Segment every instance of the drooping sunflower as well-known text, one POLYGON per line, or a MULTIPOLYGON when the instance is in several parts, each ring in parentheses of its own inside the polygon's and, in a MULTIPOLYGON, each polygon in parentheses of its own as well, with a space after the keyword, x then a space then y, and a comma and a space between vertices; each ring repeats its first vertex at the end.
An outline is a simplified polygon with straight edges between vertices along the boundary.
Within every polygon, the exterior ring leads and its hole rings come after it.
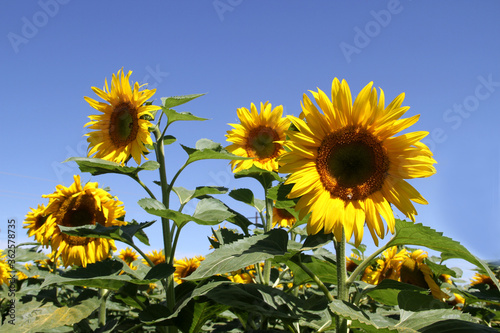
POLYGON ((399 119, 410 108, 401 106, 405 94, 398 95, 386 108, 384 94, 381 89, 379 97, 371 82, 363 88, 353 103, 348 84, 335 78, 332 84, 331 100, 323 91, 311 92, 322 113, 304 93, 302 107, 304 119, 288 116, 298 131, 286 131, 290 139, 284 143, 291 150, 283 155, 280 160, 280 173, 291 173, 285 184, 295 184, 288 197, 292 198, 301 197, 296 206, 301 219, 311 212, 307 227, 308 234, 315 234, 319 232, 334 233, 336 240, 341 241, 343 229, 348 242, 354 233, 356 246, 361 243, 365 221, 376 245, 385 234, 385 228, 382 218, 386 221, 389 230, 394 234, 395 220, 390 204, 392 204, 412 220, 417 213, 411 201, 422 204, 428 203, 405 179, 431 176, 435 171, 431 150, 420 141, 429 133, 422 131, 393 136, 406 129, 418 121, 419 114, 409 118, 399 119))
POLYGON ((98 182, 88 182, 83 187, 79 176, 75 174, 73 183, 69 188, 59 184, 54 193, 42 196, 51 199, 46 209, 47 219, 47 237, 50 237, 50 243, 52 250, 52 258, 61 257, 64 266, 75 265, 85 267, 89 264, 104 260, 111 255, 110 250, 117 251, 113 240, 102 238, 91 238, 72 236, 62 233, 59 226, 72 227, 101 224, 106 227, 123 225, 127 223, 117 219, 125 215, 123 203, 98 186, 98 182))
POLYGON ((152 145, 149 129, 152 126, 148 119, 152 119, 151 111, 160 110, 159 106, 145 104, 155 93, 157 89, 142 89, 137 81, 132 89, 129 79, 132 71, 125 75, 122 69, 112 76, 110 90, 106 79, 105 86, 102 90, 96 87, 92 87, 93 91, 106 102, 100 102, 88 97, 83 97, 95 109, 102 112, 102 114, 89 116, 91 121, 83 126, 96 131, 88 133, 89 150, 88 155, 123 164, 131 157, 140 165, 142 155, 146 160, 145 153, 147 149, 144 144, 152 145))
POLYGON ((174 266, 175 270, 174 275, 174 281, 179 284, 180 284, 184 281, 181 279, 186 277, 193 273, 200 265, 200 262, 206 259, 202 256, 196 256, 192 258, 186 257, 178 260, 174 260, 174 266))
POLYGON ((289 212, 285 209, 284 209, 273 207, 272 224, 273 229, 277 224, 279 227, 286 228, 291 228, 294 224, 296 222, 296 218, 289 212))
POLYGON ((434 279, 434 275, 429 266, 424 263, 424 260, 428 257, 427 252, 420 250, 416 250, 411 253, 409 257, 404 260, 402 264, 400 273, 401 277, 400 281, 406 283, 418 286, 426 289, 430 289, 432 296, 437 299, 442 301, 446 300, 450 297, 444 292, 441 289, 434 279))
POLYGON ((361 280, 367 283, 378 285, 382 280, 386 279, 390 279, 398 281, 401 281, 400 272, 402 264, 409 254, 406 249, 402 249, 398 252, 397 246, 392 246, 394 247, 389 248, 382 253, 382 258, 377 260, 375 265, 366 268, 361 280))
POLYGON ((237 109, 237 114, 241 124, 228 124, 235 128, 227 132, 227 141, 232 142, 227 148, 228 151, 239 156, 253 158, 246 160, 232 160, 230 163, 234 173, 250 168, 252 165, 270 171, 278 171, 278 165, 277 158, 282 155, 285 151, 280 141, 285 141, 285 130, 289 128, 290 122, 287 118, 282 118, 283 113, 283 109, 282 105, 278 106, 273 109, 271 103, 268 102, 260 104, 260 115, 255 105, 251 103, 251 111, 244 107, 237 109))
POLYGON ((28 237, 34 236, 36 241, 40 242, 43 245, 48 246, 49 240, 47 233, 47 229, 46 220, 47 222, 46 208, 44 204, 40 205, 40 203, 36 209, 30 207, 31 211, 25 216, 24 226, 22 227, 28 229, 28 237))
POLYGON ((6 258, 6 254, 3 254, 3 250, 0 250, 0 286, 4 284, 9 285, 9 281, 11 277, 11 268, 9 264, 7 263, 6 258))
POLYGON ((124 261, 132 270, 137 270, 137 266, 135 266, 134 267, 133 262, 138 259, 138 254, 132 249, 128 247, 126 249, 122 249, 119 254, 118 257, 124 261))
POLYGON ((489 285, 490 288, 494 289, 498 289, 491 277, 485 274, 478 273, 474 273, 476 274, 472 277, 470 285, 473 286, 481 284, 484 284, 489 285))
MULTIPOLYGON (((154 265, 157 265, 161 263, 165 263, 166 261, 165 255, 164 255, 162 250, 159 252, 155 250, 153 250, 153 251, 146 254, 146 255, 151 261, 154 265)), ((144 259, 142 259, 143 263, 149 266, 149 263, 144 259)))

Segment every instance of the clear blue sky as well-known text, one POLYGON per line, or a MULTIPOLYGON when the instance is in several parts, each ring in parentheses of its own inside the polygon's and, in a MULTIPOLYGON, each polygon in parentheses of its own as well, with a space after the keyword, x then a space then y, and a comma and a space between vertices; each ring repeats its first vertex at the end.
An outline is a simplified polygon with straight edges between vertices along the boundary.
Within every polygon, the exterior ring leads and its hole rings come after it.
MULTIPOLYGON (((84 95, 96 98, 90 87, 100 86, 121 68, 133 71, 132 79, 157 89, 157 105, 160 97, 194 93, 208 94, 179 108, 212 120, 204 122, 175 123, 171 132, 181 143, 191 146, 201 137, 224 143, 228 124, 236 122, 236 108, 269 100, 273 105, 283 104, 286 114, 299 115, 302 94, 317 87, 328 92, 334 77, 347 79, 354 96, 370 81, 384 90, 389 101, 402 92, 406 93, 405 105, 412 107, 407 115, 421 114, 420 121, 410 129, 431 131, 426 142, 435 153, 437 174, 429 178, 410 182, 429 200, 429 206, 417 206, 417 220, 440 231, 465 245, 472 253, 485 259, 499 259, 500 203, 500 38, 499 1, 314 1, 254 1, 242 0, 139 2, 126 1, 84 2, 63 0, 5 1, 0 16, 1 82, 0 163, 0 247, 5 247, 7 218, 15 218, 20 225, 29 208, 46 202, 40 195, 52 193, 58 183, 69 185, 79 171, 74 163, 61 164, 68 156, 84 156, 87 146, 83 127, 89 114, 97 113, 83 100, 84 95)), ((178 185, 191 189, 198 185, 217 185, 232 188, 253 187, 261 198, 262 193, 253 181, 234 181, 225 161, 211 161, 190 166, 178 180, 178 185)), ((130 180, 114 175, 92 177, 125 203, 128 219, 152 220, 135 202, 147 194, 130 180)), ((208 253, 209 228, 190 224, 181 236, 178 256, 208 253)), ((184 161, 185 155, 177 143, 167 148, 170 177, 184 161)), ((161 247, 159 224, 149 228, 153 250, 161 247)), ((225 202, 249 215, 254 213, 229 198, 222 197, 225 202)), ((18 242, 25 240, 25 232, 18 229, 18 242)), ((156 177, 156 172, 145 178, 149 185, 156 177)), ((84 181, 91 180, 90 174, 81 174, 84 181)), ((364 243, 372 245, 372 239, 366 238, 364 243)))

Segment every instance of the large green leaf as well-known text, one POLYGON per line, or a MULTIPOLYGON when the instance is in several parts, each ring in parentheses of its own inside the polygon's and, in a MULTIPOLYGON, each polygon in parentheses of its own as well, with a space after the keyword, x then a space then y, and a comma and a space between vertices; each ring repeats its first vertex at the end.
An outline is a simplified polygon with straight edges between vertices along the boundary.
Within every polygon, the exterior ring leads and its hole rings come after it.
POLYGON ((77 163, 81 172, 88 172, 94 175, 98 175, 110 173, 114 173, 127 175, 136 178, 138 173, 143 170, 155 170, 159 168, 159 163, 155 161, 148 161, 144 163, 138 167, 131 167, 123 166, 118 163, 105 160, 97 158, 79 157, 71 157, 67 159, 62 163, 73 161, 77 163))
POLYGON ((314 282, 310 275, 303 270, 302 266, 304 266, 310 271, 316 275, 323 283, 337 284, 337 266, 330 262, 316 258, 312 256, 306 254, 300 253, 293 257, 287 263, 293 273, 294 285, 302 285, 306 283, 314 283, 314 282))
POLYGON ((93 225, 88 225, 77 227, 69 227, 59 226, 61 232, 69 235, 83 237, 100 238, 104 238, 116 240, 129 244, 133 244, 133 236, 135 235, 143 242, 147 242, 147 235, 146 239, 138 234, 142 232, 142 229, 146 228, 152 225, 156 221, 146 222, 137 224, 133 222, 123 226, 117 226, 105 227, 99 224, 93 225))
POLYGON ((398 296, 401 291, 406 291, 408 290, 422 293, 427 294, 427 290, 419 287, 404 283, 389 279, 383 279, 381 283, 376 286, 369 288, 365 289, 363 293, 368 295, 375 300, 383 304, 389 305, 393 306, 398 305, 398 296))
POLYGON ((423 332, 485 332, 496 332, 496 331, 484 325, 479 325, 471 315, 451 309, 437 309, 417 311, 412 311, 400 310, 400 320, 397 321, 391 318, 385 317, 378 313, 374 313, 366 312, 347 302, 334 299, 329 306, 331 311, 335 314, 352 321, 352 327, 359 327, 368 332, 381 332, 385 333, 392 332, 412 333, 423 332))
POLYGON ((166 97, 162 97, 161 99, 163 107, 169 109, 186 103, 194 99, 202 96, 206 94, 204 93, 202 94, 193 94, 176 96, 166 97))
POLYGON ((186 152, 189 156, 187 162, 186 160, 186 165, 194 162, 199 160, 212 159, 238 160, 250 159, 248 158, 235 155, 228 152, 220 143, 216 143, 211 140, 207 139, 201 139, 196 142, 195 148, 191 148, 183 145, 181 145, 186 152))
POLYGON ((208 186, 201 186, 193 190, 189 190, 183 187, 173 187, 172 190, 176 193, 179 198, 181 204, 185 204, 191 200, 195 198, 204 198, 209 196, 207 195, 220 194, 226 194, 228 189, 224 187, 208 186))
POLYGON ((419 223, 414 223, 396 219, 396 231, 394 236, 386 245, 386 247, 401 245, 413 245, 424 246, 437 251, 441 251, 441 258, 444 260, 455 258, 463 259, 485 270, 495 283, 500 290, 500 285, 494 274, 486 263, 473 255, 463 246, 458 242, 450 238, 445 236, 441 233, 419 223))
POLYGON ((151 214, 173 220, 179 227, 183 227, 187 223, 191 221, 203 225, 215 225, 225 220, 234 216, 221 201, 214 198, 207 198, 199 201, 196 207, 193 215, 189 215, 165 208, 164 204, 157 200, 150 198, 143 198, 137 202, 145 211, 151 214))
POLYGON ((295 201, 287 198, 287 196, 290 192, 294 184, 288 184, 280 183, 273 187, 268 190, 268 197, 276 202, 275 207, 281 209, 290 208, 295 206, 295 201))
POLYGON ((199 280, 214 275, 228 273, 276 256, 282 255, 286 252, 287 246, 288 236, 287 232, 281 229, 274 229, 266 233, 244 238, 235 242, 220 247, 213 252, 207 255, 205 260, 203 260, 197 270, 185 279, 188 280, 199 280))
POLYGON ((253 193, 250 189, 244 188, 239 188, 241 189, 236 189, 232 190, 229 194, 230 197, 234 199, 247 204, 255 208, 260 212, 263 212, 265 208, 265 202, 266 201, 255 198, 253 193))
POLYGON ((97 298, 91 298, 83 301, 79 304, 69 307, 65 306, 61 307, 56 306, 52 303, 43 304, 36 301, 31 301, 27 303, 16 303, 16 316, 15 325, 10 324, 5 320, 2 331, 12 333, 23 332, 27 333, 34 332, 39 332, 59 328, 68 325, 72 325, 90 316, 94 310, 98 308, 100 303, 97 298))
POLYGON ((179 314, 175 319, 176 326, 181 329, 182 332, 189 333, 195 333, 200 332, 203 326, 209 319, 213 318, 220 313, 230 308, 229 306, 223 305, 215 302, 211 300, 203 301, 199 301, 191 299, 189 303, 184 306, 179 314))
POLYGON ((260 182, 263 187, 266 191, 271 187, 273 181, 282 181, 283 179, 276 172, 272 171, 265 170, 252 165, 251 168, 240 171, 234 174, 235 179, 247 177, 253 178, 260 182))

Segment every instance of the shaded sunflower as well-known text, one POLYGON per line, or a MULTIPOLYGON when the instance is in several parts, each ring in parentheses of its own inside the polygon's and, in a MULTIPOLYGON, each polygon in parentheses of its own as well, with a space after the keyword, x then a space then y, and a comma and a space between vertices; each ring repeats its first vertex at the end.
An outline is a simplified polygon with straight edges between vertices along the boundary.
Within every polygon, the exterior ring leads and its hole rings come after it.
POLYGON ((34 236, 36 241, 40 242, 43 245, 48 246, 50 240, 49 239, 47 233, 47 229, 46 220, 47 222, 46 208, 44 204, 40 205, 40 203, 36 209, 30 207, 31 211, 25 216, 24 226, 22 227, 28 229, 28 237, 34 236))
MULTIPOLYGON (((29 276, 24 273, 20 271, 19 271, 16 273, 18 281, 19 280, 22 280, 27 279, 31 277, 36 279, 40 277, 39 275, 29 276)), ((30 271, 33 266, 31 263, 27 263, 24 265, 27 271, 30 271)))
MULTIPOLYGON (((147 257, 151 260, 154 265, 157 265, 161 263, 165 263, 166 262, 165 255, 164 256, 162 249, 159 253, 155 250, 153 250, 153 251, 146 254, 147 257)), ((143 263, 149 266, 149 263, 144 259, 142 259, 143 263)))
POLYGON ((253 279, 252 275, 240 269, 240 270, 233 272, 232 273, 228 278, 233 282, 243 284, 247 284, 255 282, 253 280, 253 279))
POLYGON ((121 259, 133 270, 137 270, 137 266, 133 266, 133 262, 139 258, 138 254, 132 249, 128 247, 126 249, 122 249, 117 257, 121 259))
POLYGON ((441 289, 434 279, 434 275, 429 266, 424 263, 424 261, 427 257, 427 252, 421 250, 413 251, 410 256, 403 261, 401 268, 401 282, 402 282, 418 286, 426 289, 430 289, 432 296, 437 299, 442 301, 446 300, 450 297, 444 292, 441 289))
POLYGON ((125 214, 122 203, 103 189, 98 188, 98 182, 88 182, 82 187, 79 175, 75 175, 73 184, 69 187, 58 185, 54 193, 42 196, 51 199, 45 211, 48 216, 46 230, 47 235, 50 239, 50 243, 52 250, 52 258, 61 257, 64 266, 74 265, 86 267, 88 264, 103 260, 111 256, 110 250, 117 251, 113 240, 102 238, 91 238, 72 236, 62 233, 59 226, 74 227, 100 224, 106 227, 123 225, 127 223, 117 220, 125 214))
POLYGON ((296 218, 290 213, 285 209, 281 209, 279 208, 273 207, 272 225, 273 229, 276 225, 279 225, 279 227, 286 228, 291 228, 294 224, 296 222, 296 218))
POLYGON ((292 198, 301 197, 296 205, 300 219, 311 213, 307 226, 308 234, 315 234, 319 232, 334 233, 336 240, 341 241, 343 229, 348 242, 354 233, 356 246, 362 241, 365 220, 374 241, 378 246, 378 238, 384 238, 385 228, 382 218, 386 221, 389 230, 394 234, 395 220, 391 207, 391 203, 412 220, 417 213, 411 201, 422 204, 427 204, 426 200, 410 185, 404 179, 430 176, 436 172, 431 151, 421 141, 428 133, 423 131, 404 134, 396 137, 393 136, 417 122, 419 115, 403 119, 399 119, 410 107, 401 107, 405 94, 398 95, 386 108, 384 94, 382 90, 378 99, 376 89, 372 87, 372 82, 363 88, 353 104, 348 84, 335 78, 332 84, 332 100, 322 91, 312 92, 314 99, 323 112, 322 114, 304 93, 302 108, 305 119, 288 116, 298 131, 286 131, 289 138, 284 145, 290 149, 280 159, 280 173, 291 173, 285 184, 295 184, 288 197, 292 198))
POLYGON ((366 268, 361 280, 367 283, 378 285, 382 280, 386 279, 390 279, 398 281, 401 281, 400 271, 404 260, 408 257, 409 253, 406 249, 402 249, 398 252, 397 246, 392 246, 394 247, 389 248, 382 253, 382 259, 377 259, 376 264, 366 268))
POLYGON ((491 277, 485 274, 477 273, 475 273, 471 280, 471 284, 469 285, 473 286, 481 284, 485 284, 489 286, 490 286, 491 289, 498 289, 491 277))
POLYGON ((97 101, 88 97, 83 97, 91 106, 104 114, 88 116, 92 120, 83 126, 95 130, 88 134, 89 150, 88 155, 123 164, 132 156, 137 164, 141 163, 141 158, 147 150, 145 144, 152 145, 149 129, 152 126, 148 119, 152 119, 152 111, 159 110, 161 106, 145 105, 146 101, 154 95, 156 89, 140 89, 139 83, 136 81, 132 90, 129 79, 132 71, 125 75, 122 69, 116 75, 113 73, 110 90, 106 79, 103 90, 92 86, 93 91, 107 103, 97 101))
POLYGON ((235 128, 227 132, 227 141, 234 143, 227 147, 228 151, 238 156, 254 158, 246 160, 232 160, 230 163, 234 173, 250 168, 252 165, 270 171, 278 171, 278 165, 277 158, 285 152, 284 148, 280 142, 285 140, 285 130, 289 127, 290 123, 286 118, 282 118, 283 108, 281 105, 272 109, 272 105, 268 102, 260 104, 260 115, 255 105, 251 102, 251 111, 244 107, 237 109, 237 114, 241 124, 228 124, 235 128))
POLYGON ((203 256, 197 256, 189 259, 186 257, 179 260, 174 260, 174 266, 175 270, 174 275, 174 281, 179 284, 180 284, 184 281, 181 279, 186 277, 193 273, 199 266, 201 261, 205 259, 203 256))
POLYGON ((9 285, 9 281, 11 277, 11 268, 9 264, 7 263, 6 256, 7 255, 3 254, 3 250, 0 250, 0 285, 4 284, 9 285))

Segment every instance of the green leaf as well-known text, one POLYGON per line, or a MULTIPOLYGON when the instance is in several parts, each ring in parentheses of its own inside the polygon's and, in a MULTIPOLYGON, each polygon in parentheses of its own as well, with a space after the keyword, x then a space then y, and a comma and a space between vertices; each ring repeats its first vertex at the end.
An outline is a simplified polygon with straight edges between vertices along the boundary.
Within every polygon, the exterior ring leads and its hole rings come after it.
POLYGON ((299 264, 299 261, 304 266, 314 273, 323 283, 337 284, 337 266, 330 262, 324 260, 320 260, 312 256, 300 253, 296 256, 292 257, 291 260, 287 262, 287 264, 293 272, 293 277, 294 285, 299 286, 308 283, 315 283, 311 277, 303 270, 299 264), (300 261, 298 260, 300 255, 300 261))
POLYGON ((199 280, 213 275, 222 274, 234 271, 256 263, 285 253, 287 248, 288 236, 287 232, 281 229, 274 229, 264 234, 248 237, 227 245, 223 245, 206 256, 206 258, 200 265, 186 280, 199 280))
POLYGON ((175 272, 175 268, 171 265, 166 263, 160 263, 151 268, 144 278, 144 280, 148 280, 147 284, 148 283, 156 282, 157 281, 166 278, 171 275, 175 272))
POLYGON ((162 103, 163 107, 169 109, 186 103, 192 100, 202 96, 206 94, 204 93, 202 94, 193 94, 177 96, 165 97, 161 98, 162 103))
POLYGON ((294 185, 295 184, 288 184, 280 183, 273 187, 268 190, 268 198, 272 199, 272 200, 276 201, 275 207, 280 209, 291 208, 296 205, 295 201, 287 198, 287 196, 290 192, 294 185))
POLYGON ((105 227, 99 224, 93 225, 86 225, 78 227, 72 227, 58 226, 63 233, 74 236, 96 238, 104 238, 116 240, 129 244, 133 244, 133 237, 134 235, 140 239, 143 243, 147 241, 147 236, 143 235, 142 229, 146 228, 152 225, 155 221, 138 223, 129 223, 123 226, 117 226, 105 227))
POLYGON ((378 313, 371 313, 363 311, 354 305, 347 302, 335 299, 329 305, 331 311, 335 314, 352 321, 352 327, 359 327, 368 332, 399 332, 403 333, 432 332, 494 332, 496 331, 484 325, 477 324, 475 319, 468 314, 451 309, 436 309, 413 312, 411 311, 400 310, 400 318, 399 322, 378 313))
POLYGON ((73 161, 77 163, 81 172, 88 172, 95 176, 96 175, 111 173, 122 174, 130 176, 136 179, 138 172, 144 170, 155 170, 159 168, 159 163, 155 161, 148 161, 144 163, 138 167, 131 167, 123 166, 118 163, 96 158, 75 157, 71 157, 67 159, 62 163, 73 161))
POLYGON ((263 187, 267 191, 271 186, 273 181, 277 181, 280 182, 284 180, 276 172, 272 171, 265 170, 252 165, 252 167, 248 169, 240 171, 234 174, 235 179, 241 178, 248 177, 256 179, 263 187))
POLYGON ((398 305, 401 310, 409 311, 413 312, 427 310, 435 309, 452 308, 449 305, 436 299, 431 295, 427 295, 419 291, 407 290, 403 290, 397 295, 398 301, 398 305))
POLYGON ((145 198, 138 201, 138 204, 147 212, 151 214, 172 220, 181 228, 187 223, 191 221, 203 225, 214 225, 218 224, 226 219, 234 216, 221 201, 214 198, 203 199, 199 201, 192 216, 187 214, 165 208, 164 204, 157 200, 150 198, 145 198))
POLYGON ((177 141, 177 140, 174 136, 170 135, 165 135, 163 138, 163 144, 165 145, 169 145, 177 141))
POLYGON ((15 325, 8 324, 7 318, 4 322, 2 331, 14 333, 21 332, 40 332, 65 326, 75 324, 91 315, 93 311, 98 308, 100 303, 97 298, 91 298, 85 300, 78 304, 71 307, 66 306, 58 307, 51 303, 43 304, 37 301, 33 301, 26 303, 16 303, 16 316, 15 325))
MULTIPOLYGON (((15 247, 15 261, 18 262, 28 262, 38 260, 44 260, 49 258, 43 253, 38 251, 37 251, 36 247, 28 249, 19 247, 15 247)), ((4 251, 5 255, 7 251, 4 251)))
POLYGON ((203 326, 209 319, 214 318, 220 313, 230 308, 228 306, 219 304, 211 300, 203 301, 191 299, 182 309, 179 314, 175 319, 176 326, 181 329, 182 332, 191 333, 195 333, 200 332, 203 326))
POLYGON ((255 208, 260 212, 263 212, 265 208, 265 202, 266 201, 255 198, 253 193, 250 189, 244 188, 239 188, 241 189, 236 189, 232 190, 229 194, 230 197, 234 199, 247 204, 255 208))
POLYGON ((389 305, 393 306, 398 305, 398 296, 400 292, 405 291, 410 291, 427 294, 427 290, 419 287, 404 283, 389 279, 384 279, 378 285, 371 288, 367 288, 363 293, 368 295, 375 300, 383 304, 389 305))
POLYGON ((201 186, 193 190, 188 190, 182 187, 174 187, 172 188, 179 198, 181 204, 185 204, 191 200, 197 198, 205 198, 209 195, 218 194, 226 194, 228 189, 224 187, 208 186, 201 186))
POLYGON ((187 165, 196 161, 208 159, 216 159, 235 160, 239 160, 250 159, 250 158, 238 156, 230 153, 219 143, 216 143, 208 139, 201 139, 197 141, 195 148, 190 148, 186 146, 181 145, 186 152, 189 156, 186 165, 187 165))
POLYGON ((228 244, 232 243, 236 241, 244 238, 245 236, 234 231, 230 229, 224 228, 223 228, 216 230, 212 229, 213 234, 216 239, 216 241, 209 237, 208 238, 210 242, 214 248, 219 248, 221 245, 228 244))
POLYGON ((437 251, 441 251, 441 258, 444 260, 455 258, 463 259, 485 270, 495 283, 500 290, 500 285, 494 274, 486 263, 473 255, 463 246, 459 242, 455 241, 450 238, 445 236, 441 233, 419 223, 413 223, 396 219, 396 231, 393 237, 386 245, 387 248, 399 245, 413 245, 424 246, 437 251))

